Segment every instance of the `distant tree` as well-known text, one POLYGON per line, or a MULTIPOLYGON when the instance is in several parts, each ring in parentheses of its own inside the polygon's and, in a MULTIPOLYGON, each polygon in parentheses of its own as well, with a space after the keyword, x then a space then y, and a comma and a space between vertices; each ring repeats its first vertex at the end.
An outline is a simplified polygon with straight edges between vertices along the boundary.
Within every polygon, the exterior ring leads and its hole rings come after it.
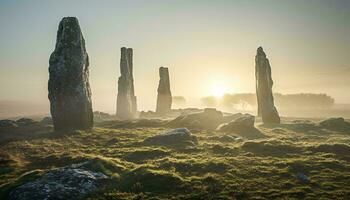
MULTIPOLYGON (((330 96, 326 94, 303 93, 293 94, 287 94, 275 93, 274 96, 275 103, 278 108, 287 109, 328 109, 334 105, 334 99, 330 96)), ((219 100, 211 96, 202 98, 202 103, 207 106, 216 106, 218 105, 229 108, 239 108, 244 109, 248 107, 248 106, 253 107, 257 107, 257 99, 255 93, 238 93, 234 94, 226 94, 219 100)))
MULTIPOLYGON (((274 93, 275 103, 277 107, 284 109, 290 109, 288 108, 297 109, 327 109, 334 105, 334 99, 326 94, 301 93, 297 94, 288 94, 274 93)), ((256 95, 253 93, 242 93, 240 94, 225 94, 221 101, 221 105, 227 107, 234 107, 240 106, 242 109, 248 105, 256 108, 257 102, 256 95)))
POLYGON ((299 94, 283 94, 278 93, 274 94, 275 98, 275 102, 278 107, 285 108, 301 108, 308 109, 306 108, 315 109, 325 109, 329 108, 334 105, 334 99, 326 94, 301 93, 299 94))
POLYGON ((201 101, 204 106, 209 107, 216 107, 218 105, 218 101, 216 97, 212 96, 209 96, 201 98, 201 101))
POLYGON ((255 94, 249 93, 242 93, 238 94, 225 94, 222 99, 220 103, 222 106, 227 107, 235 107, 237 106, 243 108, 247 107, 247 105, 252 106, 256 106, 256 98, 255 94))
POLYGON ((186 99, 182 96, 173 96, 172 99, 173 104, 177 106, 185 106, 186 104, 186 99))

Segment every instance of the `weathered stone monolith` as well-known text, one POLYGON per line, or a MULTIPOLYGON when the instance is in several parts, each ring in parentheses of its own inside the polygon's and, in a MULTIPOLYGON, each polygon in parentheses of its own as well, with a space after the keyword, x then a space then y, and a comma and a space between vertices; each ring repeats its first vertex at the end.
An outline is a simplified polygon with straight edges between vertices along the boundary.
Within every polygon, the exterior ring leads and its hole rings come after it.
POLYGON ((172 97, 170 87, 169 73, 168 68, 162 67, 160 67, 159 70, 160 82, 159 80, 158 90, 157 103, 156 112, 160 114, 165 114, 171 111, 172 99, 172 97))
POLYGON ((137 108, 136 97, 134 93, 133 66, 133 50, 130 48, 121 47, 120 71, 121 75, 118 80, 118 88, 117 105, 117 109, 116 113, 118 118, 123 119, 132 119, 136 117, 137 113, 137 108))
POLYGON ((256 88, 258 107, 258 116, 261 116, 264 123, 267 124, 280 124, 280 118, 277 110, 274 104, 274 100, 272 91, 273 81, 271 75, 271 69, 269 61, 266 57, 262 47, 257 48, 257 54, 255 58, 255 62, 256 88))
POLYGON ((91 96, 91 92, 89 84, 89 60, 87 52, 86 53, 85 42, 77 18, 73 17, 66 17, 61 20, 58 29, 55 49, 51 55, 49 61, 49 77, 48 88, 50 104, 50 109, 55 130, 78 129, 90 129, 93 125, 93 114, 91 96))

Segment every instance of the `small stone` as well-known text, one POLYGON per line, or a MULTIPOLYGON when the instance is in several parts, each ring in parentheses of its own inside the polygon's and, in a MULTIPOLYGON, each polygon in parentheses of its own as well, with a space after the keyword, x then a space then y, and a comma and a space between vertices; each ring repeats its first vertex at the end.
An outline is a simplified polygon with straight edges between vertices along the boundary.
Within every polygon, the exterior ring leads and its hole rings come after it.
POLYGON ((304 174, 300 172, 299 171, 296 175, 296 178, 301 182, 309 182, 309 178, 304 174))

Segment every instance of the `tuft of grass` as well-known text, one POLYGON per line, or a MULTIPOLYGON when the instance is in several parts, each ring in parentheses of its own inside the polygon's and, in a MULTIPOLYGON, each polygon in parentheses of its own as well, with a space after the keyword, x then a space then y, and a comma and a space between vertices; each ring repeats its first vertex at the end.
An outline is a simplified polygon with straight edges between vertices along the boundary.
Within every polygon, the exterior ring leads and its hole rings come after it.
POLYGON ((265 140, 261 141, 248 141, 244 143, 243 144, 241 148, 246 151, 248 151, 260 156, 276 156, 278 157, 287 156, 290 154, 298 154, 302 153, 303 149, 303 148, 296 145, 278 140, 265 140))
POLYGON ((309 149, 314 152, 318 152, 331 153, 343 156, 349 156, 350 154, 350 146, 346 144, 322 144, 312 147, 309 148, 309 149))
POLYGON ((141 167, 135 169, 127 173, 122 176, 121 187, 122 190, 125 191, 138 193, 143 192, 166 193, 178 191, 186 186, 186 182, 181 177, 174 173, 170 173, 166 171, 160 170, 153 170, 146 167, 141 166, 141 167))
POLYGON ((109 176, 114 177, 119 177, 119 175, 128 171, 128 168, 134 167, 134 165, 116 158, 106 158, 101 156, 97 156, 97 157, 88 158, 88 163, 85 167, 89 170, 93 171, 100 172, 109 176))
POLYGON ((142 163, 143 161, 152 159, 159 158, 166 156, 167 156, 171 153, 168 151, 167 151, 160 149, 151 149, 149 150, 137 150, 126 154, 123 158, 124 159, 128 161, 138 163, 142 163))

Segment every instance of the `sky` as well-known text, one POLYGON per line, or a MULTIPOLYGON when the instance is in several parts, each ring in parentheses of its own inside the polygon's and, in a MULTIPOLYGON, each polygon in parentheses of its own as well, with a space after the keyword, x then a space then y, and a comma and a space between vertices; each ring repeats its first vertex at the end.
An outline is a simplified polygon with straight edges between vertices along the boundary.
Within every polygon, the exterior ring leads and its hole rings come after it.
POLYGON ((14 0, 0 0, 0 100, 16 100, 48 104, 47 92, 48 70, 48 59, 54 48, 59 21, 66 16, 74 16, 78 18, 85 39, 90 61, 90 81, 94 110, 115 111, 119 70, 120 48, 124 46, 134 48, 134 70, 135 90, 140 110, 155 110, 158 80, 158 67, 163 66, 169 68, 172 94, 178 96, 184 96, 190 104, 202 97, 216 94, 221 91, 229 93, 246 92, 255 92, 254 58, 258 47, 263 47, 270 61, 274 83, 273 92, 288 93, 328 93, 339 103, 350 103, 350 15, 350 1, 346 0, 214 0, 130 0, 126 1, 88 0, 69 0, 52 1, 30 0, 26 1, 14 0))

